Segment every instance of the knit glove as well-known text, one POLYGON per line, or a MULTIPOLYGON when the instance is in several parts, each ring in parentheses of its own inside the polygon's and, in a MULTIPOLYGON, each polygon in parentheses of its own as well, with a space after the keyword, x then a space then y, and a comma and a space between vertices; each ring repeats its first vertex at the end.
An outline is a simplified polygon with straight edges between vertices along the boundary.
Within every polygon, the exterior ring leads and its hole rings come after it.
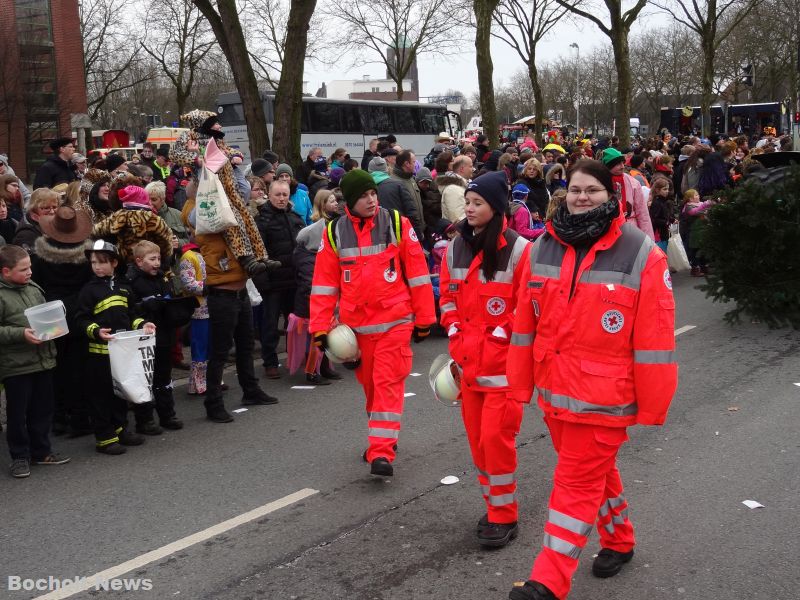
POLYGON ((431 326, 430 325, 426 326, 415 326, 413 332, 413 339, 415 343, 419 343, 423 341, 430 335, 431 331, 431 326))

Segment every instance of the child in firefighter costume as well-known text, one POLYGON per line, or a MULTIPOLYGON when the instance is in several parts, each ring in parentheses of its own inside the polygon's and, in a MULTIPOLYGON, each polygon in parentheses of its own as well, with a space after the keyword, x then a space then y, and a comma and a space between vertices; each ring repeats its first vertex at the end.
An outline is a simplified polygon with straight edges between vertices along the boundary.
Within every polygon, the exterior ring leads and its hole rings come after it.
POLYGON ((404 404, 404 383, 412 367, 411 336, 417 342, 428 336, 436 318, 430 278, 423 250, 409 220, 395 211, 389 211, 378 206, 376 184, 366 171, 355 169, 345 175, 340 184, 346 204, 345 214, 331 221, 324 232, 316 260, 310 297, 310 330, 318 347, 325 349, 337 305, 339 322, 349 326, 355 333, 360 351, 360 360, 346 366, 353 368, 365 391, 368 420, 368 448, 362 457, 371 464, 371 473, 380 476, 392 475, 404 404))
POLYGON ((626 220, 615 197, 611 173, 599 161, 581 160, 570 170, 566 199, 547 225, 547 233, 536 241, 522 263, 527 274, 520 288, 507 366, 508 381, 517 400, 528 403, 535 394, 558 455, 542 547, 527 583, 510 591, 510 600, 562 600, 567 597, 579 557, 594 526, 599 531, 601 548, 591 569, 596 577, 612 577, 633 557, 635 539, 616 459, 619 448, 628 438, 626 430, 629 425, 663 425, 677 384, 674 332, 674 298, 666 257, 649 237, 626 220))
POLYGON ((469 184, 465 196, 466 219, 457 224, 460 233, 448 246, 440 277, 441 324, 448 333, 450 354, 461 369, 461 405, 464 424, 488 512, 479 521, 476 534, 480 545, 492 547, 504 546, 517 535, 516 467, 517 463, 515 440, 522 418, 522 404, 511 397, 505 372, 518 288, 525 274, 521 267, 530 242, 508 227, 506 217, 509 191, 504 173, 495 172, 483 175, 469 184))

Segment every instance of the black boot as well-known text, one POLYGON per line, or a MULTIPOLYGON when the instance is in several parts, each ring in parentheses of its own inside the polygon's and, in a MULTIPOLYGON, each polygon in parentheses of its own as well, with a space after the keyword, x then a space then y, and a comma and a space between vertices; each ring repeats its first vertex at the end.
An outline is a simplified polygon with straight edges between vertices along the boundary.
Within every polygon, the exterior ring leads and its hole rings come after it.
POLYGON ((604 578, 612 577, 620 572, 624 564, 630 561, 634 554, 634 550, 624 553, 605 548, 602 548, 599 552, 592 565, 592 573, 595 577, 604 578))
POLYGON ((509 600, 557 600, 557 597, 544 585, 536 581, 529 580, 522 585, 516 585, 509 594, 509 600))
POLYGON ((335 380, 340 380, 343 378, 339 374, 332 370, 330 366, 330 362, 327 355, 323 355, 320 367, 320 375, 326 379, 335 380))
POLYGON ((384 476, 393 476, 393 466, 386 458, 382 457, 378 457, 372 461, 370 473, 373 475, 384 476))
POLYGON ((480 529, 477 535, 478 542, 483 546, 488 547, 504 547, 507 543, 518 536, 518 527, 517 522, 502 524, 488 522, 486 526, 480 529))

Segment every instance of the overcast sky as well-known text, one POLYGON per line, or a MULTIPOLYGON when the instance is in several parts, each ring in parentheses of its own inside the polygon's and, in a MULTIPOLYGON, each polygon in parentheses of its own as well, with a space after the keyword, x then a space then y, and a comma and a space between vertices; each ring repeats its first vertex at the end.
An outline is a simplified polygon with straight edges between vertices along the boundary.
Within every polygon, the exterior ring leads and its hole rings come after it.
MULTIPOLYGON (((462 50, 449 58, 425 54, 418 61, 420 80, 420 96, 428 96, 441 94, 450 89, 460 90, 469 99, 478 89, 474 47, 472 39, 468 39, 463 42, 462 50)), ((578 43, 582 56, 594 48, 610 41, 593 23, 582 20, 562 19, 537 48, 539 66, 560 56, 575 57, 575 49, 568 47, 573 42, 578 43)), ((337 71, 328 67, 322 67, 307 63, 303 77, 307 82, 307 92, 314 94, 322 83, 337 79, 361 79, 365 74, 375 79, 385 78, 385 67, 379 64, 369 64, 348 70, 337 71)), ((492 39, 492 48, 495 85, 508 83, 512 75, 524 66, 516 51, 500 40, 492 39)), ((663 27, 671 21, 663 14, 653 15, 652 11, 645 19, 637 19, 631 32, 632 37, 644 30, 643 23, 648 27, 663 27)))

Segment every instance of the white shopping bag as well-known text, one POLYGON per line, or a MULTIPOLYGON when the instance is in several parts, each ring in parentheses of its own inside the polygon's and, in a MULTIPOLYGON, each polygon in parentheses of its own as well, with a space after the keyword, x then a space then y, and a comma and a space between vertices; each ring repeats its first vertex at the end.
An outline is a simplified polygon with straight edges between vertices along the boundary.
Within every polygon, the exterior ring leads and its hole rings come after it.
POLYGON ((196 233, 200 235, 218 233, 237 224, 236 218, 231 207, 219 177, 204 165, 201 171, 196 198, 196 233))
POLYGON ((253 279, 248 279, 246 283, 246 287, 250 300, 252 306, 258 306, 262 304, 263 299, 252 280, 253 279))
POLYGON ((690 270, 691 267, 679 233, 673 233, 668 242, 667 255, 669 267, 676 271, 685 271, 690 270))
POLYGON ((141 404, 152 401, 151 391, 155 356, 155 335, 147 335, 139 331, 126 331, 115 334, 108 344, 112 377, 115 394, 135 404, 141 404))

